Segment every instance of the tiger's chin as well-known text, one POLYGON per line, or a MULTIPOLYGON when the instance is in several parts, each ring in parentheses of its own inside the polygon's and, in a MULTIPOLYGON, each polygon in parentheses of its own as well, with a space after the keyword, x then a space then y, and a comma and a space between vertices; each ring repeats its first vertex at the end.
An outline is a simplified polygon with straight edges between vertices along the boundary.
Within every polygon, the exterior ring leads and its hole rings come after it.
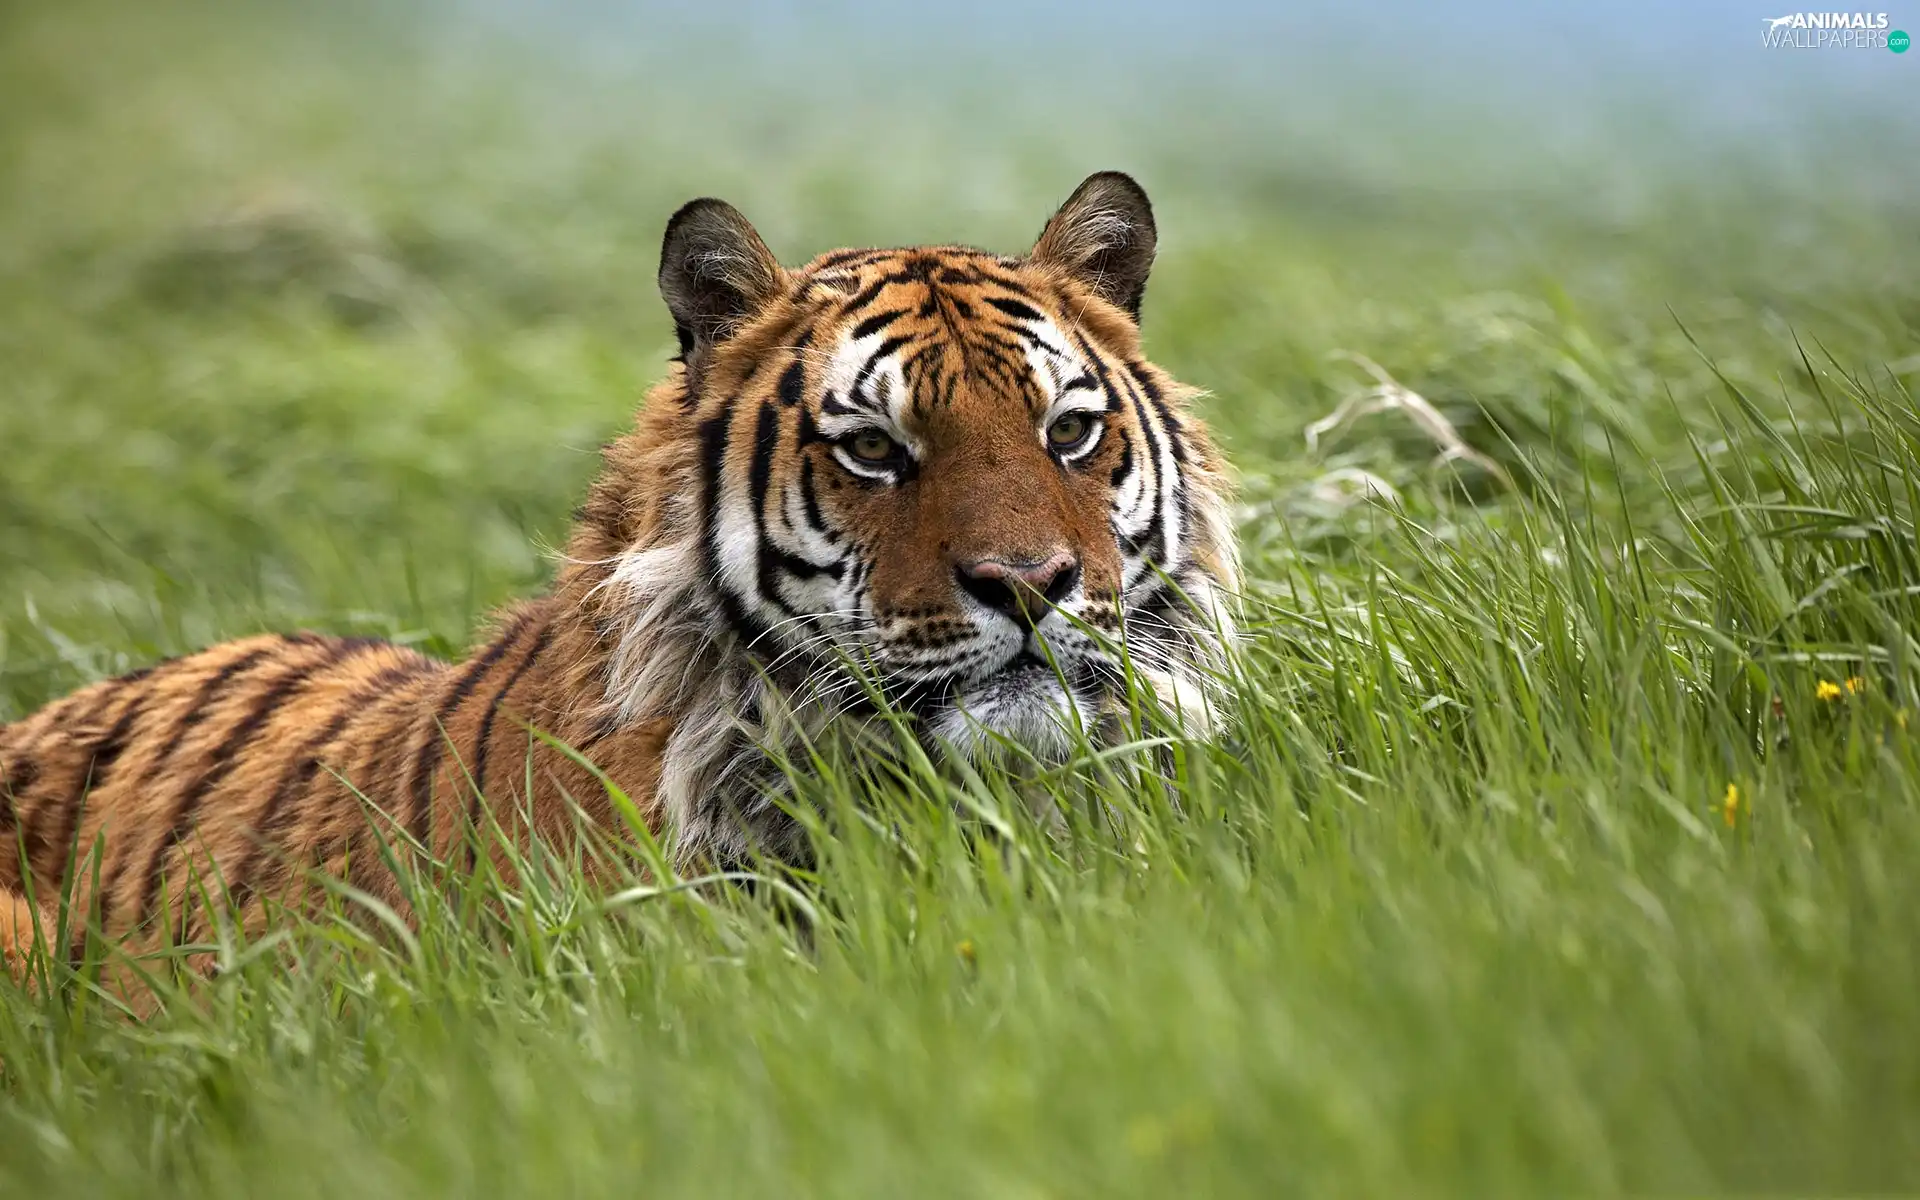
POLYGON ((1093 734, 1105 702, 1094 685, 1068 684, 1051 665, 1021 661, 985 679, 958 686, 941 710, 931 716, 928 727, 933 739, 955 757, 968 761, 990 761, 1025 755, 1050 763, 1064 762, 1093 734))

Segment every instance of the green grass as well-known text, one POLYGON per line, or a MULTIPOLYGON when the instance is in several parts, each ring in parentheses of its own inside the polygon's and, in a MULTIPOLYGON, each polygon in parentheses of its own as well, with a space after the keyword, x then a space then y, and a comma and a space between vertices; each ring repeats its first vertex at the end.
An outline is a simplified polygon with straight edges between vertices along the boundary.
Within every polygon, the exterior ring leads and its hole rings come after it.
POLYGON ((0 984, 0 1195, 141 1195, 1458 1195, 1662 1192, 1871 1193, 1920 1186, 1920 695, 1919 288, 1893 248, 1920 244, 1906 133, 1834 137, 1775 164, 1764 145, 1654 154, 1629 129, 1561 166, 1489 129, 1446 137, 1380 120, 1371 137, 1322 140, 1199 89, 1151 120, 1099 106, 1039 125, 1016 114, 1048 96, 1011 87, 983 117, 940 113, 958 83, 887 105, 754 79, 690 108, 668 45, 641 66, 580 68, 561 53, 411 25, 368 43, 308 17, 226 21, 84 7, 15 16, 0 45, 0 699, 7 720, 85 681, 229 636, 295 626, 385 635, 456 654, 487 609, 537 587, 595 458, 672 350, 651 280, 664 215, 694 193, 726 195, 792 260, 844 243, 959 239, 1017 250, 1086 170, 1124 165, 1155 194, 1165 242, 1146 310, 1150 353, 1194 384, 1243 478, 1249 597, 1240 697, 1221 743, 1181 749, 1175 792, 1103 785, 1104 819, 1041 835, 1002 781, 811 771, 805 792, 831 815, 805 942, 764 902, 715 885, 601 905, 556 867, 492 922, 464 907, 490 885, 454 886, 411 939, 372 940, 324 919, 264 947, 225 947, 233 969, 134 1027, 70 980, 55 1001, 0 984), (1437 447, 1400 413, 1370 415, 1306 448, 1304 429, 1369 380, 1335 351, 1363 353, 1424 396, 1501 469, 1431 465, 1437 447), (1372 471, 1400 502, 1352 502, 1324 484, 1341 467, 1372 471))

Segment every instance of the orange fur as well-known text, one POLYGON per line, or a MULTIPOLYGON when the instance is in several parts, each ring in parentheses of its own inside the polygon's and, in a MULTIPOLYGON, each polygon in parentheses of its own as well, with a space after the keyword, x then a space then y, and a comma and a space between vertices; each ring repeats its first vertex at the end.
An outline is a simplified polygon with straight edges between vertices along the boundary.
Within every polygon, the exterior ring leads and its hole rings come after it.
MULTIPOLYGON (((1186 406, 1186 391, 1142 358, 1134 316, 1153 243, 1143 195, 1097 176, 1053 222, 1030 259, 954 247, 836 252, 794 271, 779 267, 730 208, 698 208, 684 271, 662 275, 687 354, 647 397, 632 431, 609 445, 549 592, 508 610, 465 661, 446 664, 386 643, 298 634, 240 639, 86 688, 0 730, 0 834, 21 851, 0 853, 0 948, 17 963, 36 928, 24 900, 27 873, 41 898, 73 892, 74 909, 135 948, 205 936, 211 916, 196 895, 226 896, 250 933, 263 929, 270 898, 304 903, 309 869, 337 874, 406 915, 404 896, 379 851, 403 832, 443 860, 461 864, 475 824, 568 845, 577 835, 575 803, 593 826, 620 828, 602 787, 584 767, 528 734, 533 726, 592 757, 683 855, 793 850, 731 775, 780 702, 801 710, 829 662, 780 652, 757 612, 719 586, 738 548, 715 533, 721 510, 770 527, 812 504, 863 576, 874 619, 931 655, 975 617, 953 580, 969 564, 1073 556, 1090 624, 1118 631, 1128 556, 1179 562, 1190 587, 1233 586, 1233 548, 1223 520, 1224 467, 1186 406), (922 450, 909 479, 885 487, 848 469, 843 449, 807 432, 832 417, 828 356, 866 323, 883 323, 907 361, 896 377, 919 392, 905 420, 922 450), (1049 394, 1019 333, 1040 320, 1088 375, 1076 386, 1105 396, 1107 437, 1081 462, 1056 461, 1042 428, 1049 394), (1116 482, 1151 452, 1154 463, 1156 525, 1130 550, 1116 533, 1116 482), (391 819, 369 821, 362 795, 391 819)), ((759 585, 779 594, 812 567, 774 557, 762 534, 759 585)))

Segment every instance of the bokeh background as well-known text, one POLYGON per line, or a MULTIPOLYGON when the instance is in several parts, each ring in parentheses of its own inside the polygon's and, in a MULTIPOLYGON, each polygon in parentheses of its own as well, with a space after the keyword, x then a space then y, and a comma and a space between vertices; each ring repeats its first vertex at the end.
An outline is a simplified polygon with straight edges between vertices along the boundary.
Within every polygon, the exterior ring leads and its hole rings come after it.
POLYGON ((1077 180, 1095 168, 1129 169, 1157 200, 1164 244, 1147 311, 1150 351, 1214 396, 1207 409, 1260 499, 1347 462, 1403 482, 1432 447, 1391 419, 1310 460, 1300 430, 1365 378, 1328 360, 1333 351, 1365 353, 1422 391, 1488 452, 1549 424, 1554 403, 1674 446, 1674 409, 1713 381, 1679 323, 1730 373, 1767 394, 1798 333, 1879 362, 1912 358, 1917 54, 1765 50, 1760 12, 1746 4, 1147 4, 812 5, 509 4, 498 0, 314 4, 83 1, 9 6, 0 24, 0 309, 0 716, 131 659, 286 620, 354 626, 456 649, 483 610, 537 581, 600 442, 620 427, 671 348, 652 280, 664 217, 695 194, 731 199, 791 262, 838 245, 953 240, 1018 251, 1077 180), (1659 377, 1673 404, 1628 401, 1659 377))

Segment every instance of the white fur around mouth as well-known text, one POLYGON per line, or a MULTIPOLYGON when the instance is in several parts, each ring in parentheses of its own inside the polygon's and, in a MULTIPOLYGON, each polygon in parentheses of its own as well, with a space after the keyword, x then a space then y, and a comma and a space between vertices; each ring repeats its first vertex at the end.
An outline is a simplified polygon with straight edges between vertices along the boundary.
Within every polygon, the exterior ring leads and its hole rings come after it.
POLYGON ((953 697, 950 706, 932 720, 932 734, 958 757, 974 760, 1004 751, 1008 741, 1046 760, 1062 760, 1070 753, 1080 729, 1090 729, 1096 715, 1091 701, 1064 685, 1052 665, 1018 662, 978 683, 961 688, 953 697))

